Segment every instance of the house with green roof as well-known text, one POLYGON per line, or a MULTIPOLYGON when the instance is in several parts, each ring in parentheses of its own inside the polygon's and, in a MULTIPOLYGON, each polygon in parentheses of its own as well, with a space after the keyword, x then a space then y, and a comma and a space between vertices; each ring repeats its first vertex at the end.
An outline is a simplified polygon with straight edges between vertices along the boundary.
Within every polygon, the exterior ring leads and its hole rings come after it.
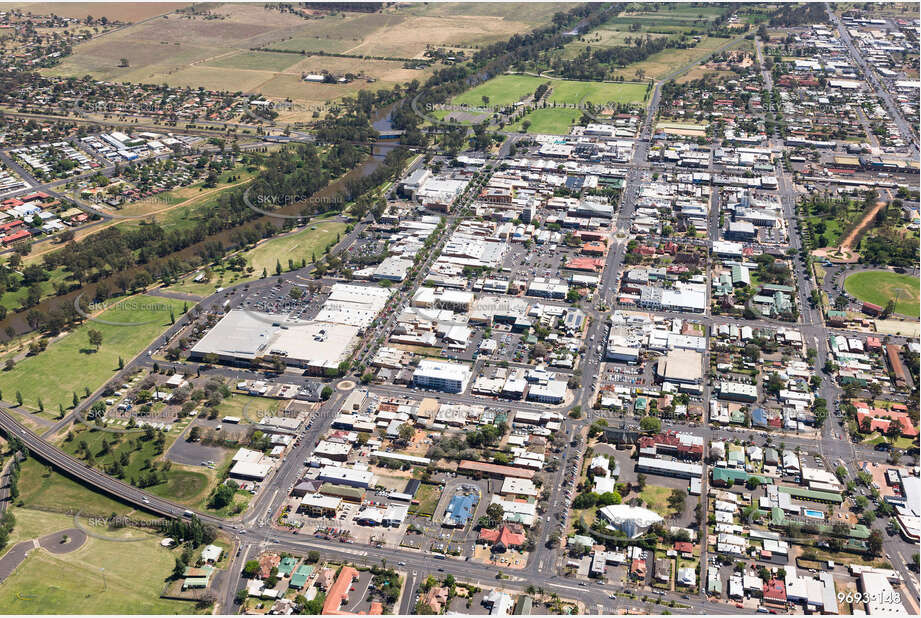
POLYGON ((774 483, 769 477, 749 473, 745 470, 733 469, 721 467, 713 467, 711 470, 711 481, 714 486, 730 487, 736 484, 743 484, 747 482, 749 478, 754 478, 762 485, 769 485, 774 483))
POLYGON ((301 564, 292 574, 290 582, 290 587, 297 589, 303 589, 307 581, 314 571, 314 566, 303 564, 301 564))
POLYGON ((211 566, 205 566, 203 567, 186 567, 183 573, 184 580, 182 587, 183 590, 190 589, 196 589, 207 588, 210 582, 211 577, 215 569, 211 566))
POLYGON ((296 558, 288 556, 282 558, 277 568, 278 570, 278 575, 284 577, 288 577, 293 571, 298 562, 296 558))
POLYGON ((781 486, 777 488, 781 492, 786 493, 797 499, 815 502, 837 504, 841 504, 843 500, 841 494, 832 492, 824 491, 812 490, 800 487, 790 486, 781 486))

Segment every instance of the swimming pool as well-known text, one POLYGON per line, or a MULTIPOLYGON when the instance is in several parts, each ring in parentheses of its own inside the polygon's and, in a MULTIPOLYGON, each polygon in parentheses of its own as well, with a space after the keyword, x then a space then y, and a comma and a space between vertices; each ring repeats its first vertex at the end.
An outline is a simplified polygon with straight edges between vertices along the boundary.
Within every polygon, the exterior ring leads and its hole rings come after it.
POLYGON ((811 509, 803 509, 804 516, 816 519, 820 519, 824 520, 825 516, 823 512, 811 509))

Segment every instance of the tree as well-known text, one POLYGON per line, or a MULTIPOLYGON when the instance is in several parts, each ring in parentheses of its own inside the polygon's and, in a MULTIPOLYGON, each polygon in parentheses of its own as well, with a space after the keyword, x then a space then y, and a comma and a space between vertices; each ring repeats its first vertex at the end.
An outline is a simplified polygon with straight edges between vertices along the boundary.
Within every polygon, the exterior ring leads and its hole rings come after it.
POLYGON ((200 426, 196 425, 191 428, 189 433, 187 441, 191 442, 195 442, 199 440, 201 436, 201 431, 200 426))
POLYGON ((640 420, 640 427, 644 432, 649 433, 659 433, 661 430, 661 422, 658 418, 647 416, 640 420))
POLYGON ((881 554, 883 545, 883 536, 879 529, 873 529, 867 541, 868 552, 874 556, 878 556, 881 554))
POLYGON ((497 525, 502 522, 505 514, 504 509, 500 504, 494 503, 488 506, 486 510, 486 515, 489 519, 491 521, 491 525, 497 525))
POLYGON ((641 491, 645 488, 647 479, 645 474, 640 473, 637 477, 637 486, 640 491, 641 491))
POLYGON ((98 351, 103 341, 103 335, 100 331, 93 329, 89 329, 87 334, 90 345, 94 346, 97 352, 98 351))
POLYGON ((328 400, 331 396, 334 390, 328 385, 325 385, 321 392, 321 399, 324 401, 328 400))
POLYGON ((246 562, 243 571, 243 575, 249 578, 253 578, 259 571, 260 566, 258 560, 251 560, 246 562))
POLYGON ((684 490, 678 489, 673 489, 667 500, 669 506, 680 514, 684 511, 686 499, 684 490))

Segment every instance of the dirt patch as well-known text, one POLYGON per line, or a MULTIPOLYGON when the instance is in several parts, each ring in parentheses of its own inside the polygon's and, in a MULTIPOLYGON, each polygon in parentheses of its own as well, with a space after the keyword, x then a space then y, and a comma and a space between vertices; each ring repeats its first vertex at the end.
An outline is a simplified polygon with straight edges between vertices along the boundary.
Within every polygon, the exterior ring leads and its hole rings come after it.
POLYGON ((877 201, 873 208, 868 211, 857 225, 842 241, 840 245, 841 249, 846 251, 852 249, 854 245, 862 233, 870 224, 876 215, 882 208, 886 206, 887 202, 883 201, 877 201))

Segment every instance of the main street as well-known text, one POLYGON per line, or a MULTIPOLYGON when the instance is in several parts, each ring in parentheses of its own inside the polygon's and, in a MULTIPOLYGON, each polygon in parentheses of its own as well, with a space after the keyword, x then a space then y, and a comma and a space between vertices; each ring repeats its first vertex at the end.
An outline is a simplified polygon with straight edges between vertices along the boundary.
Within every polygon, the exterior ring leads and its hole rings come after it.
MULTIPOLYGON (((200 512, 196 516, 231 537, 237 548, 220 582, 219 611, 233 613, 235 593, 242 587, 242 564, 264 550, 303 554, 315 549, 325 556, 365 565, 386 563, 402 572, 407 581, 399 607, 404 613, 412 609, 416 585, 433 571, 431 556, 400 547, 374 547, 314 538, 275 528, 272 524, 289 488, 302 476, 302 464, 312 453, 317 439, 323 435, 348 393, 336 388, 332 397, 321 405, 309 428, 303 433, 241 517, 224 519, 200 512)), ((627 170, 624 193, 618 210, 603 275, 591 305, 584 308, 590 321, 578 385, 569 404, 552 408, 564 414, 561 433, 568 440, 560 455, 561 466, 546 481, 550 489, 549 505, 563 504, 564 473, 568 459, 582 454, 568 442, 586 429, 592 417, 572 418, 567 414, 579 405, 586 414, 592 405, 602 359, 589 342, 603 342, 608 312, 598 308, 610 306, 619 274, 623 269, 637 189, 651 169, 646 158, 661 90, 659 82, 653 89, 648 113, 643 123, 632 161, 622 166, 627 170)), ((606 613, 633 607, 657 614, 665 607, 648 605, 624 596, 625 586, 592 584, 588 587, 558 574, 559 550, 546 547, 559 524, 547 516, 541 524, 532 558, 524 569, 512 572, 509 579, 497 580, 495 567, 465 560, 447 559, 436 564, 462 581, 523 591, 530 586, 585 602, 588 611, 606 613)), ((141 509, 167 518, 183 518, 186 507, 126 484, 70 456, 20 424, 13 415, 0 408, 0 429, 23 440, 32 454, 69 475, 141 509)), ((417 269, 414 277, 394 299, 390 314, 371 331, 356 362, 367 361, 379 338, 386 337, 400 311, 421 282, 479 185, 473 185, 459 204, 459 215, 447 216, 445 228, 417 269)), ((810 305, 808 292, 816 283, 798 265, 797 276, 798 323, 789 325, 801 329, 805 343, 816 349, 815 370, 820 376, 828 354, 827 339, 832 331, 825 326, 820 311, 810 305)), ((829 417, 819 437, 787 435, 773 439, 806 449, 819 449, 831 466, 843 460, 853 476, 857 459, 870 460, 885 457, 836 438, 835 422, 829 417)), ((707 601, 702 584, 699 594, 687 597, 669 591, 658 599, 685 604, 686 608, 667 608, 674 613, 738 614, 735 606, 707 601)), ((792 248, 799 253, 803 245, 795 223, 795 192, 790 177, 778 166, 779 192, 792 248)), ((128 362, 116 379, 140 367, 151 367, 157 354, 189 323, 184 315, 146 350, 128 362)), ((234 380, 265 376, 253 370, 158 361, 162 369, 197 370, 234 380)), ((275 278, 241 284, 221 291, 199 302, 197 309, 220 309, 226 301, 239 302, 248 286, 270 285, 275 278)), ((101 393, 100 389, 44 434, 48 438, 76 420, 101 393)), ((686 429, 709 438, 732 438, 728 429, 670 423, 670 428, 686 429)), ((492 405, 494 400, 472 395, 437 394, 442 402, 492 405)), ((419 391, 377 384, 368 389, 383 396, 419 396, 419 391)), ((701 321, 709 325, 739 321, 721 316, 674 313, 675 317, 701 321)), ((338 253, 352 245, 367 225, 361 221, 333 250, 338 253)), ((832 405, 839 393, 832 379, 824 378, 818 393, 832 405)), ((548 410, 547 406, 502 401, 501 406, 514 410, 548 410)), ((719 204, 715 197, 711 204, 711 241, 715 238, 719 204)), ((894 538, 885 540, 886 552, 901 556, 904 549, 894 538)), ((278 378, 299 385, 308 379, 287 371, 278 378)), ((918 592, 903 563, 896 565, 914 595, 918 592)), ((706 542, 701 551, 701 580, 707 570, 706 542)), ((281 276, 286 279, 312 273, 312 267, 281 276)), ((780 325, 767 320, 754 320, 749 325, 780 325)), ((706 478, 701 502, 706 513, 706 478)), ((766 432, 742 432, 767 437, 766 432)))

